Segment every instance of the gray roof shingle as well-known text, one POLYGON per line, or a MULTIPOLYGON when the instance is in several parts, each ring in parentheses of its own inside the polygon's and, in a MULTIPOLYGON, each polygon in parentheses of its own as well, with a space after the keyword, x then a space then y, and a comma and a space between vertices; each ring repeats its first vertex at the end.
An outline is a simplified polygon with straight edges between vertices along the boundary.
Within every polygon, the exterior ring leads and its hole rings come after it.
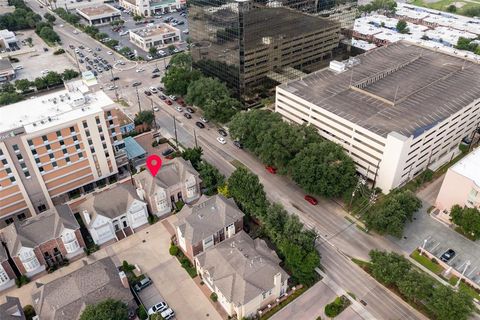
POLYGON ((25 320, 26 318, 23 311, 20 301, 17 297, 14 297, 6 296, 6 302, 2 304, 0 304, 0 319, 3 320, 25 320))

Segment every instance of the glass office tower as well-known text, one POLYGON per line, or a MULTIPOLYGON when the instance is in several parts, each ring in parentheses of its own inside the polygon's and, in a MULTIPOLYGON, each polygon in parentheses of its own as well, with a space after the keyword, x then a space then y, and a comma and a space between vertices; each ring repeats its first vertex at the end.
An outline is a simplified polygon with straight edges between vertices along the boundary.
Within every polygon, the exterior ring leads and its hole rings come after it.
POLYGON ((332 50, 338 46, 340 30, 340 23, 300 12, 284 6, 277 2, 262 3, 251 0, 193 0, 189 9, 189 28, 192 41, 191 51, 195 66, 201 69, 208 75, 216 76, 224 81, 240 95, 250 95, 255 87, 271 87, 277 83, 298 77, 303 74, 317 69, 331 58, 332 50))

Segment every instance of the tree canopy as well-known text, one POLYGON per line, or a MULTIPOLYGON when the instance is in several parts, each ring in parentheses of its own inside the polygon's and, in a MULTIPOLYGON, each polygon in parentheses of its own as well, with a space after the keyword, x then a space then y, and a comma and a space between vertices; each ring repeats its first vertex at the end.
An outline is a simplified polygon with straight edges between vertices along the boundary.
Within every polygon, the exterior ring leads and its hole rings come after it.
POLYGON ((219 171, 216 167, 212 165, 205 161, 200 163, 198 171, 202 180, 202 185, 205 189, 204 193, 207 195, 212 195, 216 193, 219 188, 223 186, 225 182, 225 178, 219 171))
POLYGON ((198 171, 202 160, 201 158, 203 153, 203 151, 201 147, 196 147, 194 148, 188 148, 183 151, 181 155, 183 159, 184 159, 191 162, 192 166, 198 171))
POLYGON ((373 0, 373 1, 365 5, 360 5, 358 8, 359 11, 369 13, 375 11, 381 11, 387 13, 395 13, 396 8, 397 4, 395 0, 373 0))
POLYGON ((396 28, 398 32, 404 34, 409 33, 409 29, 406 21, 404 20, 399 20, 397 23, 396 28))
POLYGON ((88 305, 80 316, 80 320, 128 320, 128 309, 126 304, 120 301, 111 299, 107 299, 94 305, 88 305))
POLYGON ((471 208, 465 207, 463 208, 458 205, 454 205, 451 209, 450 215, 451 215, 452 222, 459 226, 462 230, 467 235, 475 240, 480 239, 480 211, 476 208, 471 208))

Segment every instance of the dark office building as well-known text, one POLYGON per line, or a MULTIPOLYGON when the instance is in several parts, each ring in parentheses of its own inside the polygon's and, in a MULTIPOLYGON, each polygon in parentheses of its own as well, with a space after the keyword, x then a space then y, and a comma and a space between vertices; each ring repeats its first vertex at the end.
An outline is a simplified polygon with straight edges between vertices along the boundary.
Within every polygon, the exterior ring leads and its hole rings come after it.
POLYGON ((195 65, 209 75, 215 76, 226 82, 241 95, 250 95, 252 88, 269 87, 288 79, 294 79, 306 73, 316 70, 331 58, 332 50, 338 46, 340 31, 340 23, 307 14, 285 7, 274 7, 249 0, 193 0, 189 9, 189 28, 193 46, 191 50, 195 65))

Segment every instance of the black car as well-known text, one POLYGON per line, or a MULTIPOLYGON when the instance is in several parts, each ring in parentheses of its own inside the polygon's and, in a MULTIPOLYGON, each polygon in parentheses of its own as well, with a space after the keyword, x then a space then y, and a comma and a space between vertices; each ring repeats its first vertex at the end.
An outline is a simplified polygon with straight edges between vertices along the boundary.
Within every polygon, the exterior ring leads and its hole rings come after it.
POLYGON ((83 50, 84 49, 85 49, 83 45, 80 45, 78 48, 83 50))
POLYGON ((79 58, 79 63, 83 64, 84 62, 84 60, 80 59, 79 58))
POLYGON ((191 119, 192 117, 190 113, 184 113, 184 117, 188 119, 191 119))
POLYGON ((86 68, 87 70, 91 70, 92 69, 91 66, 87 65, 86 68))
POLYGON ((98 72, 94 70, 93 71, 94 76, 98 76, 98 72))
POLYGON ((239 141, 233 141, 233 143, 237 148, 242 149, 243 149, 243 146, 241 142, 239 141))
POLYGON ((151 96, 153 94, 149 91, 144 91, 144 92, 147 96, 151 96))
POLYGON ((221 136, 226 137, 228 135, 226 131, 222 129, 219 129, 218 132, 221 136))
POLYGON ((153 74, 155 75, 152 75, 151 79, 152 77, 152 79, 160 77, 160 75, 158 74, 153 74))
POLYGON ((196 122, 196 124, 195 122, 196 126, 202 129, 206 127, 205 126, 202 122, 196 122))
POLYGON ((155 68, 152 72, 152 73, 156 73, 161 71, 157 68, 155 68))
POLYGON ((174 149, 170 148, 167 149, 162 152, 163 157, 164 156, 167 156, 173 153, 174 151, 174 149))
POLYGON ((137 81, 133 83, 132 86, 135 87, 140 86, 142 83, 139 81, 137 81))
POLYGON ((69 47, 71 49, 75 49, 75 47, 74 46, 70 44, 69 47))
POLYGON ((189 107, 186 108, 187 112, 192 113, 196 112, 195 111, 193 108, 189 107))
POLYGON ((162 95, 159 95, 160 99, 162 100, 166 100, 166 96, 162 95))
POLYGON ((448 249, 445 253, 444 252, 440 258, 443 262, 447 262, 451 260, 456 254, 456 252, 452 249, 448 249))
POLYGON ((116 81, 120 79, 118 76, 116 76, 110 79, 112 80, 109 81, 116 81))
POLYGON ((146 276, 145 277, 145 278, 141 280, 134 286, 134 290, 137 292, 139 292, 145 288, 152 284, 152 282, 150 278, 146 276))

